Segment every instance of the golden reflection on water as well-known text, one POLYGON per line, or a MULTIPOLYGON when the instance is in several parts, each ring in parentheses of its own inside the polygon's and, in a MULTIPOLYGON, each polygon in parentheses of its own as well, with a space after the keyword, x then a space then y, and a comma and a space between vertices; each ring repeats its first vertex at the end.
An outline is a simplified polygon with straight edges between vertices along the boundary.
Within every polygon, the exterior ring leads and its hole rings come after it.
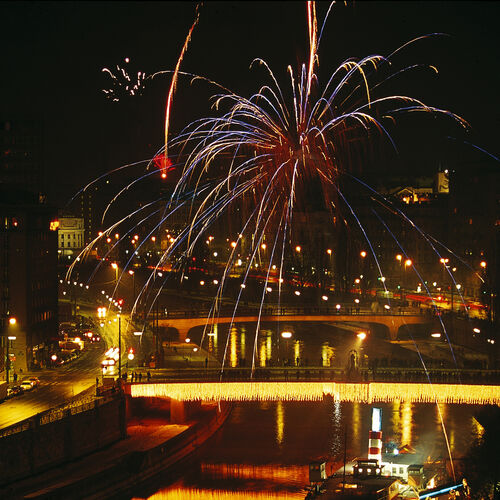
POLYGON ((473 438, 478 441, 479 440, 483 437, 484 432, 484 428, 475 417, 472 417, 471 421, 472 431, 473 438))
POLYGON ((294 466, 284 466, 275 464, 269 465, 250 465, 239 463, 220 464, 216 463, 201 463, 201 472, 206 477, 215 477, 221 479, 246 479, 267 481, 271 481, 276 484, 290 484, 290 479, 293 478, 293 482, 298 485, 308 484, 308 465, 294 466))
POLYGON ((400 400, 395 400, 392 404, 391 426, 396 434, 400 434, 398 446, 409 445, 411 446, 413 437, 412 434, 413 407, 411 402, 403 402, 400 400))
POLYGON ((403 402, 401 405, 401 446, 406 444, 411 446, 413 438, 412 430, 413 422, 413 404, 409 402, 403 402))
POLYGON ((245 325, 240 325, 239 327, 241 332, 240 339, 240 356, 245 359, 246 345, 246 329, 245 325))
POLYGON ((284 411, 283 402, 279 401, 276 405, 276 441, 280 446, 283 442, 284 432, 284 411))
POLYGON ((201 463, 201 472, 203 477, 209 480, 214 478, 232 481, 251 480, 250 484, 243 487, 239 484, 238 488, 245 491, 231 491, 224 489, 203 489, 185 485, 178 487, 174 486, 160 491, 149 497, 148 500, 224 500, 228 499, 241 500, 247 499, 252 500, 279 500, 304 499, 303 485, 308 484, 308 466, 285 466, 275 465, 257 466, 242 464, 223 464, 201 463), (290 481, 291 477, 298 491, 273 491, 279 486, 285 484, 290 488, 290 481), (263 483, 262 491, 250 491, 249 488, 257 482, 263 483))
POLYGON ((263 492, 252 492, 247 490, 242 492, 211 489, 211 490, 194 488, 190 489, 182 488, 170 489, 165 491, 161 491, 149 497, 148 500, 224 500, 228 499, 235 500, 279 500, 300 499, 304 499, 304 493, 295 492, 295 493, 265 491, 263 492))
POLYGON ((230 366, 232 367, 236 367, 238 362, 237 349, 237 338, 238 330, 234 325, 231 329, 230 334, 230 366))
POLYGON ((266 346, 265 339, 261 339, 260 341, 259 339, 260 344, 259 355, 259 364, 262 368, 266 366, 266 346))
POLYGON ((363 438, 361 434, 362 419, 361 410, 361 403, 352 403, 352 421, 351 430, 353 437, 352 441, 357 442, 355 441, 362 442, 363 438))

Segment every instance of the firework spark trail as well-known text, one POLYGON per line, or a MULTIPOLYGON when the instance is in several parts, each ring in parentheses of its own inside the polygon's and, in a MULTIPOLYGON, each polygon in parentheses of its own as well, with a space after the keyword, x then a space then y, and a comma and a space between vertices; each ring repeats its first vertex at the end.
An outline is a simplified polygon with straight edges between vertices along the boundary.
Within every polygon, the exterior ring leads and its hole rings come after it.
MULTIPOLYGON (((438 411, 439 418, 446 444, 454 479, 455 479, 455 471, 451 449, 443 416, 438 402, 436 396, 435 401, 438 411)), ((429 385, 434 395, 435 393, 431 379, 426 365, 416 341, 411 333, 411 330, 408 330, 413 343, 425 372, 429 385)), ((385 222, 375 210, 372 210, 389 233, 405 256, 408 259, 406 252, 394 234, 385 222)), ((442 327, 447 339, 456 367, 458 368, 458 364, 455 356, 451 342, 449 338, 441 316, 438 316, 442 327)), ((415 272, 423 284, 427 292, 428 296, 432 298, 430 291, 425 283, 425 281, 418 270, 416 266, 412 266, 415 272)), ((458 372, 459 383, 461 384, 460 372, 458 372)))
POLYGON ((113 203, 117 201, 117 199, 131 188, 136 184, 145 179, 155 174, 157 172, 147 172, 139 177, 133 180, 118 191, 116 195, 110 200, 105 209, 101 218, 101 224, 105 224, 104 223, 105 218, 113 203))
MULTIPOLYGON (((381 223, 389 233, 400 249, 404 255, 406 259, 410 258, 399 241, 386 223, 377 212, 374 208, 372 211, 376 216, 381 223)), ((412 267, 414 271, 417 275, 419 279, 422 283, 436 311, 437 309, 436 305, 429 289, 424 279, 418 270, 416 265, 413 264, 412 267)), ((447 333, 447 330, 442 319, 440 315, 437 315, 444 333, 447 339, 448 344, 456 367, 458 368, 458 363, 455 357, 453 349, 452 344, 447 333)), ((415 341, 411 335, 411 331, 409 331, 411 337, 418 352, 423 366, 428 378, 429 377, 426 366, 421 356, 417 345, 415 341)), ((459 383, 461 383, 460 373, 458 373, 459 383)))
MULTIPOLYGON (((240 287, 233 311, 228 331, 230 331, 233 326, 234 322, 237 312, 243 290, 246 285, 250 271, 250 266, 248 266, 246 271, 244 277, 243 281, 240 287)), ((223 358, 221 366, 221 380, 224 369, 226 357, 229 344, 229 336, 228 334, 224 351, 223 358)), ((254 259, 258 251, 259 245, 262 240, 264 236, 264 231, 259 234, 258 244, 254 246, 252 255, 251 260, 254 259)), ((229 269, 227 266, 222 279, 224 283, 229 269)), ((246 224, 244 230, 251 220, 251 217, 249 217, 246 224)), ((269 221, 269 218, 265 223, 264 230, 269 221)), ((215 323, 215 317, 211 320, 215 323)), ((237 250, 235 246, 233 253, 237 250)), ((255 343, 257 340, 257 335, 255 338, 255 343)), ((258 327, 257 325, 256 331, 258 331, 258 327)), ((234 258, 230 261, 233 262, 234 258)), ((252 375, 253 377, 253 370, 252 375)))
POLYGON ((390 307, 390 299, 388 295, 388 291, 385 283, 384 274, 382 271, 380 264, 375 251, 373 247, 372 243, 367 234, 363 225, 357 216, 352 207, 348 202, 343 194, 337 186, 335 186, 337 192, 341 198, 347 206, 352 216, 353 216, 361 231, 365 240, 369 246, 372 256, 376 264, 382 284, 386 293, 388 306, 390 307))
MULTIPOLYGON (((127 219, 156 204, 160 200, 155 200, 142 207, 141 207, 131 214, 118 221, 100 235, 99 235, 90 243, 87 246, 82 252, 88 252, 92 247, 95 244, 101 239, 109 235, 114 229, 118 227, 127 219)), ((99 269, 107 259, 107 258, 111 253, 127 236, 135 231, 136 226, 134 226, 118 239, 99 262, 94 269, 87 282, 90 283, 99 269)), ((141 224, 161 212, 160 208, 145 217, 136 225, 141 224)), ((68 273, 72 272, 74 262, 68 271, 68 273)), ((112 294, 116 292, 116 287, 112 294)))
POLYGON ((82 193, 86 191, 92 186, 96 184, 101 180, 111 176, 114 173, 136 166, 143 164, 147 164, 149 160, 139 160, 139 161, 123 165, 105 173, 94 179, 77 192, 67 203, 66 206, 67 207, 82 193))
MULTIPOLYGON (((356 60, 347 60, 336 69, 327 80, 326 86, 321 87, 315 68, 319 63, 318 48, 332 3, 325 17, 318 37, 318 22, 315 3, 310 1, 306 3, 309 35, 309 58, 296 72, 288 65, 286 77, 291 98, 286 99, 275 75, 262 59, 255 59, 250 66, 258 64, 266 70, 270 82, 248 98, 241 97, 208 79, 180 71, 180 66, 199 18, 198 12, 185 41, 174 72, 157 72, 148 79, 164 73, 173 73, 165 113, 165 146, 160 150, 166 167, 169 149, 178 148, 187 157, 161 219, 162 224, 180 206, 191 204, 185 226, 172 244, 162 255, 134 304, 135 309, 140 297, 146 302, 155 294, 148 315, 162 290, 153 291, 159 265, 169 259, 173 260, 175 269, 182 270, 182 265, 193 253, 203 234, 233 207, 246 207, 250 214, 240 229, 237 242, 225 264, 219 287, 204 329, 202 342, 209 324, 215 324, 238 250, 243 246, 239 238, 250 236, 253 245, 243 283, 247 282, 250 269, 268 232, 275 235, 261 298, 252 356, 252 375, 255 368, 257 341, 266 291, 275 256, 279 255, 278 300, 281 300, 281 283, 293 228, 293 212, 301 208, 302 196, 310 183, 318 182, 325 207, 338 218, 346 207, 369 245, 380 275, 382 270, 363 225, 340 188, 339 179, 343 176, 352 176, 351 172, 375 144, 389 145, 397 152, 390 130, 400 116, 421 112, 431 116, 443 116, 467 129, 468 124, 455 114, 425 104, 417 99, 403 95, 378 96, 377 91, 402 74, 423 68, 436 69, 430 66, 414 65, 393 71, 393 59, 406 47, 429 36, 418 37, 403 45, 387 57, 375 55, 356 60), (180 75, 187 75, 216 85, 224 93, 212 96, 213 107, 222 116, 204 118, 191 123, 175 138, 169 139, 170 114, 177 81, 180 75), (222 162, 225 171, 221 174, 217 162, 222 162), (381 74, 386 68, 391 74, 381 74)), ((240 287, 232 314, 233 324, 242 295, 240 287)), ((221 375, 225 365, 229 341, 229 334, 224 351, 221 375)), ((425 234, 406 217, 407 222, 425 238, 425 234)), ((429 237, 428 242, 439 256, 436 246, 429 237)), ((418 350, 424 369, 426 364, 418 350)), ((135 186, 135 181, 125 189, 135 186)))
POLYGON ((187 50, 193 31, 199 20, 199 3, 196 8, 195 19, 188 33, 183 46, 180 54, 173 74, 171 83, 167 99, 166 109, 165 116, 165 149, 164 153, 165 163, 166 164, 168 157, 168 143, 169 129, 171 106, 180 68, 181 63, 187 50))
MULTIPOLYGON (((482 279, 476 271, 460 257, 439 241, 426 233, 418 226, 388 199, 360 179, 352 175, 349 176, 365 187, 370 190, 370 192, 376 196, 377 201, 379 201, 383 207, 397 214, 418 232, 430 246, 440 260, 443 258, 441 253, 439 252, 434 243, 438 244, 447 250, 452 255, 456 257, 459 261, 467 266, 476 275, 483 281, 482 279)), ((462 303, 467 310, 465 299, 462 293, 457 289, 459 295, 462 303)), ((456 282, 453 276, 447 268, 447 271, 451 278, 456 289, 456 282)), ((437 306, 432 299, 433 304, 436 309, 437 306)))

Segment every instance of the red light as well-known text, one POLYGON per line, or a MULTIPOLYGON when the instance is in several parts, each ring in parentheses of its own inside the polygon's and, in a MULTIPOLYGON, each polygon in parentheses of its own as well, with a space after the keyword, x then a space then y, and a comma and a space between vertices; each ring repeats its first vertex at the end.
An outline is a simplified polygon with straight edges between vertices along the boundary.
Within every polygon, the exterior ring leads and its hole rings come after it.
POLYGON ((167 173, 171 170, 173 170, 172 162, 169 158, 165 158, 164 154, 159 154, 154 157, 153 162, 153 163, 157 169, 161 172, 161 176, 164 180, 167 176, 167 173))

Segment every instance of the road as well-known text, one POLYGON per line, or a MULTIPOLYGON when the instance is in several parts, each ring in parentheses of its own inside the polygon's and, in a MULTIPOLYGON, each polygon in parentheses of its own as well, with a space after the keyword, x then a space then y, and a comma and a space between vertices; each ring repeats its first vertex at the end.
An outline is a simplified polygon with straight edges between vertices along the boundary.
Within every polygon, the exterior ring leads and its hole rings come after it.
POLYGON ((96 384, 96 376, 100 375, 100 364, 105 348, 105 343, 95 343, 88 346, 81 356, 70 363, 60 367, 30 372, 28 376, 37 376, 40 380, 40 385, 33 390, 7 400, 0 404, 0 429, 16 423, 39 413, 63 404, 83 391, 96 384))

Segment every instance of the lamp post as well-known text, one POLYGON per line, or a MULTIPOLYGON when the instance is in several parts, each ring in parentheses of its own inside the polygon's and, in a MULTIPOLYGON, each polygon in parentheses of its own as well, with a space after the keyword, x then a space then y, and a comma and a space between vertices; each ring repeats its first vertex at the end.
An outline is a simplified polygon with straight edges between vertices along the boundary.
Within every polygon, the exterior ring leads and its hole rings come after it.
POLYGON ((134 270, 129 270, 128 273, 132 278, 133 284, 133 291, 132 295, 131 308, 133 308, 135 301, 135 274, 134 270))
MULTIPOLYGON (((16 336, 10 335, 9 336, 7 331, 6 344, 6 353, 5 364, 6 382, 9 383, 9 377, 10 361, 9 352, 10 342, 14 340, 16 340, 16 336)), ((14 317, 10 317, 9 320, 9 324, 8 328, 10 329, 16 325, 18 320, 14 317)))
POLYGON ((287 361, 289 359, 288 346, 288 341, 292 336, 292 332, 290 331, 283 331, 281 334, 281 336, 284 340, 285 338, 286 346, 286 357, 287 361))
POLYGON ((119 355, 118 363, 119 365, 119 379, 121 384, 121 317, 119 313, 118 315, 118 339, 119 347, 118 345, 119 355))

